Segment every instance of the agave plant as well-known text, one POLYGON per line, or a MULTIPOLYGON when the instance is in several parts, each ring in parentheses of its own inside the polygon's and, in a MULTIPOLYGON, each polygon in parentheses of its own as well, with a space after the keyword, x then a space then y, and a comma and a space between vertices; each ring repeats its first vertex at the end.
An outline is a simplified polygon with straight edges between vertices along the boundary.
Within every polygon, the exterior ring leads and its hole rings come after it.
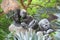
POLYGON ((4 40, 14 40, 13 37, 14 39, 13 33, 9 33, 5 38, 4 40))
POLYGON ((54 40, 60 40, 60 29, 57 29, 54 35, 54 40))
POLYGON ((19 40, 42 40, 43 38, 43 34, 41 32, 39 36, 34 32, 24 32, 26 33, 19 32, 21 33, 17 33, 17 36, 16 34, 14 40, 18 39, 19 40))

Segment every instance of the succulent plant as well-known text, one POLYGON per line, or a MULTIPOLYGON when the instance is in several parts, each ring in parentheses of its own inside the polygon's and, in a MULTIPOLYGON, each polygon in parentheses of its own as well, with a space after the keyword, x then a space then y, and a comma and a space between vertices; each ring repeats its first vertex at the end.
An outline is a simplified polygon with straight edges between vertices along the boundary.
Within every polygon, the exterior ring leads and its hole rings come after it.
MULTIPOLYGON (((22 33, 23 32, 19 33, 15 36, 18 40, 42 40, 43 34, 40 34, 39 36, 34 32, 30 33, 32 32, 28 32, 22 33)), ((16 39, 15 38, 15 40, 16 40, 16 39)))

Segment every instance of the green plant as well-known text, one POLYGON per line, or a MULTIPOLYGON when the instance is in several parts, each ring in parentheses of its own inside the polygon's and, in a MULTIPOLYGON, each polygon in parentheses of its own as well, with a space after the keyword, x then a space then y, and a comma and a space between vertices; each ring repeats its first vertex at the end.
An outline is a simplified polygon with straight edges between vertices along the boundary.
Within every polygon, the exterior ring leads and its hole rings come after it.
POLYGON ((0 28, 0 40, 4 40, 4 39, 7 35, 7 34, 4 30, 0 28))
MULTIPOLYGON (((19 32, 21 33, 17 33, 17 35, 15 37, 19 40, 43 40, 43 34, 38 35, 34 32, 24 32, 26 33, 19 32)), ((15 38, 15 40, 16 40, 16 39, 15 38)))
MULTIPOLYGON (((43 19, 43 18, 48 18, 49 16, 47 15, 48 13, 46 13, 47 12, 47 10, 44 11, 44 8, 52 8, 52 7, 55 8, 56 5, 57 3, 60 4, 59 2, 60 2, 60 0, 32 0, 32 2, 30 3, 30 5, 28 5, 28 7, 27 7, 27 13, 35 18, 40 21, 40 19, 43 19), (43 9, 44 12, 42 14, 41 11, 37 12, 38 11, 38 9, 43 9)), ((12 34, 8 34, 10 32, 8 30, 9 25, 11 24, 12 21, 11 20, 6 18, 6 15, 2 15, 0 16, 0 32, 1 34, 0 34, 0 40, 5 40, 6 39, 6 40, 13 40, 13 37, 15 37, 12 34), (7 34, 8 34, 8 35, 7 34)), ((41 35, 37 36, 35 32, 31 34, 31 32, 28 32, 28 33, 26 32, 26 34, 25 35, 22 33, 19 34, 19 36, 17 35, 17 38, 21 40, 25 39, 24 40, 42 40, 43 35, 41 34, 41 35), (23 37, 24 36, 24 37, 23 37)), ((24 4, 28 4, 27 0, 24 0, 24 4)), ((0 13, 4 11, 0 8, 0 13)), ((0 0, 0 4, 1 4, 2 0, 0 0)), ((60 22, 58 22, 60 26, 60 22)), ((18 0, 20 2, 20 0, 18 0)), ((55 10, 55 9, 54 9, 55 10)), ((55 12, 56 12, 56 11, 55 12)))
MULTIPOLYGON (((0 12, 3 12, 3 11, 0 7, 0 12)), ((0 14, 1 14, 2 13, 0 13, 0 14)))
POLYGON ((3 0, 0 0, 0 5, 2 1, 3 0))
POLYGON ((6 18, 6 15, 1 15, 0 18, 0 28, 4 30, 5 32, 9 33, 8 28, 12 21, 6 18))

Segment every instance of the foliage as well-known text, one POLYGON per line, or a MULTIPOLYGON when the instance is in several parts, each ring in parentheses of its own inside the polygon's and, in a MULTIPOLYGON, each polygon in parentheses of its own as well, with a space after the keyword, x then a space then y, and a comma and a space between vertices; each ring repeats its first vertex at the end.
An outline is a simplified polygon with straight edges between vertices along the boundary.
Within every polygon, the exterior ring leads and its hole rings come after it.
POLYGON ((3 0, 0 0, 0 5, 2 1, 3 0))
MULTIPOLYGON (((39 20, 44 18, 48 18, 49 16, 47 14, 46 10, 42 14, 41 11, 38 12, 38 9, 42 9, 43 8, 43 10, 44 10, 44 8, 52 8, 52 7, 54 8, 56 6, 57 3, 60 4, 60 0, 32 0, 31 4, 29 5, 29 7, 27 8, 27 13, 35 18, 37 18, 39 20)), ((9 19, 6 18, 6 15, 2 15, 0 16, 0 40, 4 40, 5 37, 7 37, 6 40, 13 40, 13 37, 12 34, 8 34, 10 32, 8 31, 8 27, 12 21, 9 19), (10 38, 12 38, 10 39, 10 38), (8 34, 8 35, 7 34, 8 34)), ((27 37, 23 39, 27 39, 28 40, 28 36, 29 36, 29 38, 32 38, 32 40, 36 40, 37 39, 39 40, 39 39, 42 39, 42 38, 38 38, 35 33, 33 34, 32 35, 27 33, 25 36, 27 37), (27 34, 28 34, 28 35, 27 34), (31 36, 30 35, 31 35, 31 36)), ((27 4, 28 3, 27 0, 24 0, 24 4, 27 4)), ((0 13, 4 11, 1 9, 1 7, 0 7, 0 13)), ((2 0, 0 0, 0 4, 1 4, 2 0)), ((60 22, 58 22, 60 26, 60 22)), ((18 0, 20 2, 20 0, 18 0)), ((19 38, 19 37, 18 37, 19 38)))
POLYGON ((8 26, 9 26, 11 22, 12 21, 8 19, 7 20, 6 15, 1 15, 0 18, 0 28, 4 30, 6 32, 8 32, 8 26))
MULTIPOLYGON (((43 38, 43 34, 38 35, 34 32, 29 32, 31 31, 23 33, 22 32, 18 33, 15 37, 19 40, 42 40, 43 38)), ((13 39, 12 34, 10 34, 10 35, 13 39)), ((16 40, 15 38, 14 40, 16 40)), ((10 38, 10 37, 9 36, 9 38, 10 38)))
MULTIPOLYGON (((0 6, 0 12, 4 11, 2 10, 0 6)), ((0 0, 0 5, 2 1, 3 0, 0 0)))
MULTIPOLYGON (((22 32, 18 33, 15 35, 15 39, 13 33, 10 33, 8 34, 5 39, 8 39, 8 40, 13 40, 13 38, 14 38, 14 40, 16 40, 16 37, 18 40, 43 40, 44 39, 44 36, 42 32, 39 32, 39 33, 35 33, 35 31, 34 32, 29 31, 24 33, 22 33, 22 32)), ((53 40, 57 40, 57 39, 60 39, 58 36, 59 36, 59 34, 60 32, 57 31, 50 34, 48 35, 51 36, 53 38, 53 40), (58 37, 58 38, 57 38, 58 37)))
POLYGON ((32 3, 32 4, 36 4, 40 5, 44 7, 53 7, 55 4, 56 0, 33 0, 32 3))
MULTIPOLYGON (((27 11, 30 15, 34 15, 36 13, 37 9, 41 8, 39 9, 44 8, 51 7, 55 7, 56 5, 56 0, 32 0, 32 1, 28 8, 27 7, 27 11)), ((26 4, 29 2, 25 1, 25 5, 26 4)))
POLYGON ((19 40, 42 40, 43 39, 43 34, 40 35, 38 36, 35 32, 25 32, 25 34, 22 33, 19 33, 19 35, 17 35, 17 39, 19 39, 19 40), (21 36, 19 37, 19 36, 21 36), (20 38, 21 37, 21 38, 20 38))
POLYGON ((0 13, 1 15, 1 11, 2 13, 3 11, 0 7, 0 13))
POLYGON ((2 40, 6 37, 7 33, 0 28, 0 40, 2 40))
POLYGON ((9 33, 9 34, 5 32, 5 31, 0 28, 0 40, 13 40, 13 36, 12 33, 9 33))
POLYGON ((8 32, 9 34, 8 28, 9 24, 10 26, 11 20, 7 19, 6 16, 7 15, 1 15, 0 18, 0 40, 5 40, 5 37, 6 39, 8 32))

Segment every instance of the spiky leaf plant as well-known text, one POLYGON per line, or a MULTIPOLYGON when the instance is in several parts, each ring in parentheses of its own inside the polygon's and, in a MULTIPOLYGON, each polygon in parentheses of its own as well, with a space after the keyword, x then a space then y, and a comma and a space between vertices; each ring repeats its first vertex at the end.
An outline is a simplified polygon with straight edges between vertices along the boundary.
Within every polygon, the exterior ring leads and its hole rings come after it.
MULTIPOLYGON (((30 33, 32 32, 27 32, 23 33, 22 32, 18 33, 15 37, 19 40, 42 40, 43 38, 43 34, 40 34, 39 36, 34 32, 30 33)), ((15 38, 15 40, 16 40, 16 39, 15 38)))

